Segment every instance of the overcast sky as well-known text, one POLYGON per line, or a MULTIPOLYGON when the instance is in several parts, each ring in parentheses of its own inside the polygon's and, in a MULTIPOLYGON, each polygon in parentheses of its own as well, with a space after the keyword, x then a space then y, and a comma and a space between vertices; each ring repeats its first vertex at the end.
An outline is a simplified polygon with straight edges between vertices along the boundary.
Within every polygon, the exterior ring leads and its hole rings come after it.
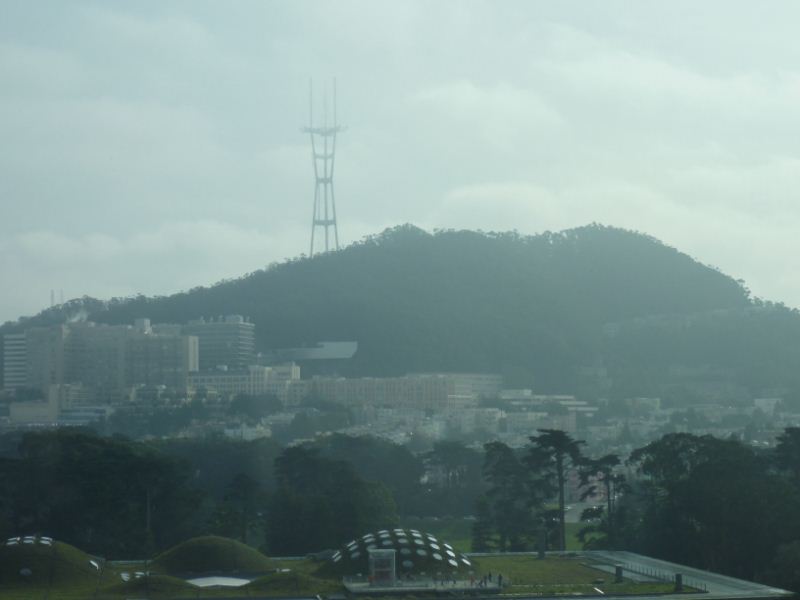
POLYGON ((339 140, 336 187, 341 240, 348 243, 406 221, 427 228, 476 228, 534 233, 597 222, 643 231, 745 282, 759 296, 800 307, 800 40, 800 2, 705 1, 387 2, 104 2, 4 0, 0 12, 0 322, 49 306, 51 288, 67 297, 165 294, 239 275, 308 251, 313 190, 309 142, 298 130, 306 122, 308 78, 338 77, 340 120, 349 127, 339 140))

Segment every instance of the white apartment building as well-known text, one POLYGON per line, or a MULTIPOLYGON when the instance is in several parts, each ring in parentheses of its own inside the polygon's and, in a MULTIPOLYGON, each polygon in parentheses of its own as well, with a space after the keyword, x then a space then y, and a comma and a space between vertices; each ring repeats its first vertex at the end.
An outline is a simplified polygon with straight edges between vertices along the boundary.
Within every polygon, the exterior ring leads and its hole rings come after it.
POLYGON ((3 336, 3 389, 8 390, 13 390, 27 386, 27 345, 25 332, 17 334, 7 334, 3 336))
POLYGON ((250 365, 246 369, 230 370, 222 368, 213 371, 190 373, 189 378, 189 386, 196 390, 202 388, 215 391, 222 396, 241 394, 253 395, 274 394, 284 402, 291 382, 299 380, 300 376, 300 367, 294 364, 271 366, 250 365))

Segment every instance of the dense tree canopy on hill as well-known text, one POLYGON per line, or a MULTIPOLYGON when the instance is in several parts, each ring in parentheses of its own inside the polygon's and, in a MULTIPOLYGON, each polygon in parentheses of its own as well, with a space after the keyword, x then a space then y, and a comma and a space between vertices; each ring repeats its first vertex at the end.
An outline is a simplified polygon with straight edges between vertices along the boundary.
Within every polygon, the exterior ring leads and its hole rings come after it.
MULTIPOLYGON (((538 390, 625 396, 631 394, 691 395, 691 390, 673 386, 676 369, 698 370, 706 379, 724 380, 755 395, 772 386, 795 393, 800 387, 795 369, 800 318, 795 311, 754 302, 743 284, 645 235, 598 225, 534 236, 445 230, 431 234, 408 225, 391 229, 338 252, 289 261, 236 279, 166 297, 116 299, 104 304, 92 300, 41 313, 26 324, 54 322, 82 308, 91 320, 124 324, 144 315, 156 322, 184 322, 198 317, 237 313, 251 317, 257 326, 258 349, 298 346, 322 340, 358 340, 359 350, 343 375, 396 375, 417 371, 473 371, 505 373, 511 386, 535 385, 538 390), (607 369, 611 387, 580 380, 588 366, 607 369)), ((24 324, 7 324, 2 331, 20 329, 24 324)))

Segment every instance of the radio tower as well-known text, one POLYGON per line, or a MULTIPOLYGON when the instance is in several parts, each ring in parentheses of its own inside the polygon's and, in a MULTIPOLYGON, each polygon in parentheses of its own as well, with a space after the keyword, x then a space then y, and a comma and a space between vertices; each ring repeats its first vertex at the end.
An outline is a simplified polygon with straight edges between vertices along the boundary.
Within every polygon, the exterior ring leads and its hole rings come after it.
POLYGON ((337 124, 336 80, 334 77, 332 89, 332 121, 330 125, 328 112, 329 104, 327 85, 323 90, 323 119, 322 126, 314 126, 312 82, 309 83, 309 126, 301 130, 310 135, 315 181, 315 185, 310 250, 310 257, 314 255, 317 228, 324 228, 324 252, 339 249, 338 232, 335 198, 333 181, 337 133, 345 129, 337 124), (332 237, 329 229, 333 228, 332 237))

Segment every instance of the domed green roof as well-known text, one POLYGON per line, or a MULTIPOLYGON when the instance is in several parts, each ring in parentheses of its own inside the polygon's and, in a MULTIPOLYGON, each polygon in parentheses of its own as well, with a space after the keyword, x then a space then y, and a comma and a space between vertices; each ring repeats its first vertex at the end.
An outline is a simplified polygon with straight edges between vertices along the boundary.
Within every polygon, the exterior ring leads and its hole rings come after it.
POLYGON ((4 542, 0 542, 0 581, 13 585, 17 583, 75 585, 93 582, 97 580, 102 561, 85 553, 71 545, 55 541, 48 537, 31 535, 10 538, 4 542))
POLYGON ((367 573, 369 569, 369 550, 394 550, 397 574, 414 573, 412 574, 426 573, 431 574, 458 571, 468 571, 476 569, 471 558, 455 550, 453 546, 431 534, 413 529, 393 529, 368 533, 348 543, 334 553, 329 562, 332 569, 341 574, 367 573))
POLYGON ((219 573, 252 572, 267 572, 273 568, 271 561, 257 550, 233 539, 215 536, 201 536, 185 541, 157 556, 151 564, 152 570, 172 575, 180 574, 214 572, 219 573))

